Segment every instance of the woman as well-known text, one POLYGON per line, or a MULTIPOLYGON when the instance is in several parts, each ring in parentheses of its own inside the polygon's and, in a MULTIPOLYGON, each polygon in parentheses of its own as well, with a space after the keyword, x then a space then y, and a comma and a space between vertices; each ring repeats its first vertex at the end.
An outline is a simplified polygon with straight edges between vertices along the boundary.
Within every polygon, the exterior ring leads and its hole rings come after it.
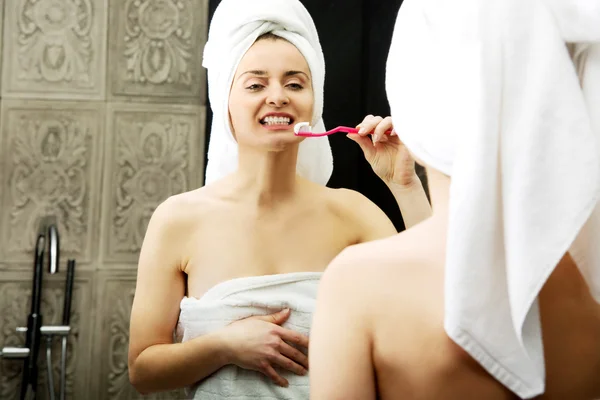
POLYGON ((393 118, 402 121, 401 139, 426 168, 434 215, 413 229, 385 239, 348 248, 330 265, 323 276, 311 336, 311 400, 430 399, 472 399, 503 400, 520 398, 585 400, 600 399, 600 131, 600 12, 590 12, 590 2, 556 1, 449 2, 442 0, 405 0, 399 13, 388 58, 386 84, 393 118), (350 330, 353 334, 340 336, 335 333, 350 330), (393 313, 388 312, 389 304, 395 304, 393 313))
MULTIPOLYGON (((328 189, 323 184, 330 173, 322 161, 310 162, 330 148, 315 148, 328 142, 294 136, 293 125, 304 120, 321 126, 323 77, 323 58, 312 19, 297 0, 257 1, 225 0, 221 3, 212 22, 207 49, 211 102, 215 117, 210 145, 222 143, 229 134, 235 146, 219 145, 219 152, 209 151, 208 186, 170 198, 158 207, 150 221, 140 257, 137 286, 131 315, 129 369, 131 383, 142 393, 192 386, 192 397, 205 399, 231 397, 294 399, 308 397, 307 357, 308 337, 318 281, 327 264, 347 246, 389 236, 396 232, 391 222, 380 209, 356 191, 328 189), (176 327, 181 343, 173 343, 173 332, 176 327), (299 175, 306 174, 321 185, 299 175), (247 46, 237 43, 251 40, 247 46)), ((395 135, 387 137, 383 133, 392 127, 389 120, 368 116, 361 125, 362 134, 352 138, 360 144, 377 174, 385 180, 398 198, 403 214, 409 222, 412 214, 404 204, 419 204, 412 216, 412 221, 428 216, 429 207, 422 187, 414 172, 414 163, 395 135), (366 135, 372 132, 377 145, 366 135)))

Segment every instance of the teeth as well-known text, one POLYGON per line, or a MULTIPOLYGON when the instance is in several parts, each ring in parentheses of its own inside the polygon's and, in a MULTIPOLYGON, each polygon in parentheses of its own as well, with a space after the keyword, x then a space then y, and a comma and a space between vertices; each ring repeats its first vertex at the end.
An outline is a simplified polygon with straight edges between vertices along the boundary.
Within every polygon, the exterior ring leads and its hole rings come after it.
POLYGON ((270 116, 263 119, 263 122, 268 125, 289 125, 290 123, 290 118, 286 117, 272 117, 270 116))

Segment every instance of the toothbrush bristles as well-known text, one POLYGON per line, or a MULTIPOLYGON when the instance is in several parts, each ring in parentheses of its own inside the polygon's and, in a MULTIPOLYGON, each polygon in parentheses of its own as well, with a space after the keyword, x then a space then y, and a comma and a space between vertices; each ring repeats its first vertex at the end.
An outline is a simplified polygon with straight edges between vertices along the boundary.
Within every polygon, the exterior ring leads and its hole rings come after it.
POLYGON ((312 131, 310 124, 307 122, 299 122, 301 123, 297 123, 294 127, 294 131, 296 134, 305 133, 311 133, 312 131))

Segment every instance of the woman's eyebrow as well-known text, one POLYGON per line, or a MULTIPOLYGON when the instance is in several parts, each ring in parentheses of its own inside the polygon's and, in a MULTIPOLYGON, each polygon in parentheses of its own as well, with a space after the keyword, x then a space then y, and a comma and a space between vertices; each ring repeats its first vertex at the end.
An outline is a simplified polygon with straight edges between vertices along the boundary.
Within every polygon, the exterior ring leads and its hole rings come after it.
POLYGON ((300 75, 300 74, 305 76, 308 80, 309 79, 309 75, 302 71, 300 71, 290 70, 285 73, 284 76, 289 77, 289 76, 300 75))
MULTIPOLYGON (((268 75, 267 71, 261 70, 250 70, 241 74, 239 77, 241 77, 244 75, 249 74, 259 76, 268 76, 268 75)), ((284 75, 286 77, 297 75, 304 75, 308 80, 309 78, 308 74, 302 71, 291 70, 285 72, 284 75)))
POLYGON ((268 74, 266 71, 262 70, 251 70, 243 73, 238 77, 240 77, 246 74, 250 74, 260 76, 267 76, 268 74))

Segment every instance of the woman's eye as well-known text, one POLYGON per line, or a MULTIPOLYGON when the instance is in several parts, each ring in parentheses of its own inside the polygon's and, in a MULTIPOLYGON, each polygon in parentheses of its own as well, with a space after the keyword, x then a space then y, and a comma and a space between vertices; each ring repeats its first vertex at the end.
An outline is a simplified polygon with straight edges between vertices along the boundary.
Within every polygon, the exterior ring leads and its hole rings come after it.
POLYGON ((287 86, 293 90, 299 90, 303 89, 303 86, 300 84, 296 83, 292 83, 287 86))
POLYGON ((247 89, 251 91, 255 91, 259 90, 265 86, 258 84, 253 84, 247 87, 247 89))

